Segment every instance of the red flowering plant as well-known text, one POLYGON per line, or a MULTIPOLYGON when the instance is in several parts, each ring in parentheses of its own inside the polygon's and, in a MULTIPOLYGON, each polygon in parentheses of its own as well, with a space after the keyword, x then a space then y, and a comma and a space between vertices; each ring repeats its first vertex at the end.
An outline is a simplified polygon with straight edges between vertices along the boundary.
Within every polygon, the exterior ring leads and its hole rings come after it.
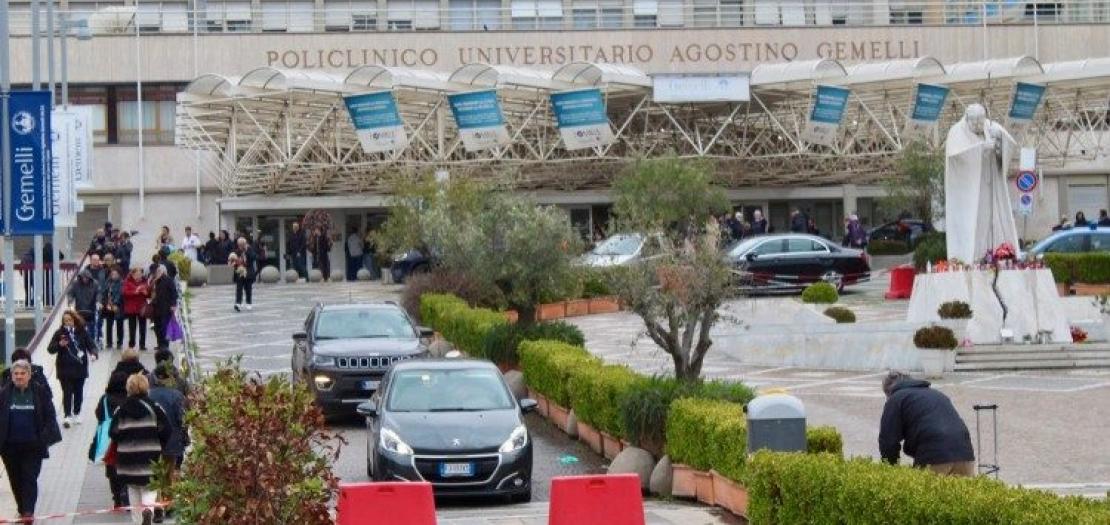
POLYGON ((1004 242, 994 249, 993 256, 994 261, 1011 260, 1016 259, 1016 251, 1012 245, 1008 242, 1004 242))
POLYGON ((1088 337, 1088 333, 1081 328, 1077 326, 1071 326, 1070 330, 1072 339, 1074 343, 1080 343, 1084 342, 1088 337))

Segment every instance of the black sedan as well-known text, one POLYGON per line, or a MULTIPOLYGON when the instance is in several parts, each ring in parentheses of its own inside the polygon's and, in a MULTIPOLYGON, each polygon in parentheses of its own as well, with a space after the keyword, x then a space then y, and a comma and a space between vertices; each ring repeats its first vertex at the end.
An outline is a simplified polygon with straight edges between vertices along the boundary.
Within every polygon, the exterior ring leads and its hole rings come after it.
POLYGON ((402 308, 393 303, 364 303, 360 304, 316 305, 305 319, 304 330, 293 334, 292 370, 294 380, 307 383, 315 395, 316 402, 328 413, 351 412, 357 404, 366 401, 377 390, 382 377, 390 366, 397 361, 428 356, 426 342, 433 332, 429 329, 417 326, 402 308))
POLYGON ((930 223, 917 219, 901 219, 896 221, 890 222, 874 228, 868 234, 869 241, 879 241, 900 242, 906 244, 908 250, 912 251, 916 246, 922 235, 935 231, 933 227, 930 223))
POLYGON ((725 259, 733 268, 740 286, 743 291, 789 291, 803 288, 811 283, 823 280, 834 285, 841 291, 845 286, 865 281, 871 277, 868 256, 859 250, 842 247, 824 238, 805 234, 771 234, 743 239, 725 248, 725 259))
POLYGON ((431 482, 436 496, 500 496, 519 502, 530 501, 533 452, 531 439, 522 414, 535 408, 536 402, 529 399, 515 400, 496 366, 487 361, 444 359, 399 362, 385 376, 381 387, 371 400, 358 406, 358 412, 368 418, 367 474, 375 481, 402 480, 431 482))

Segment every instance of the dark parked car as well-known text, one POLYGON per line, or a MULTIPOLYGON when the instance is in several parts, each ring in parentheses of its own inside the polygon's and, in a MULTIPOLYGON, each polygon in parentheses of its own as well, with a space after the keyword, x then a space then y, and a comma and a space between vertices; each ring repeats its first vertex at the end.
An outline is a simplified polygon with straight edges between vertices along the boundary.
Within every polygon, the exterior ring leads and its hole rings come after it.
POLYGON ((395 362, 429 355, 425 340, 434 334, 431 330, 417 326, 402 308, 392 303, 317 305, 308 315, 303 330, 293 334, 292 370, 294 381, 306 381, 315 394, 316 402, 328 412, 352 411, 357 404, 366 401, 376 391, 385 372, 395 362))
POLYGON ((1110 227, 1079 227, 1058 231, 1037 243, 1029 249, 1029 255, 1034 257, 1046 253, 1072 253, 1110 251, 1110 227))
POLYGON ((391 276, 394 283, 401 284, 410 276, 416 273, 422 273, 430 270, 432 262, 430 258, 420 250, 415 249, 411 249, 394 257, 393 261, 390 267, 391 276))
POLYGON ((869 241, 884 241, 901 242, 906 243, 909 250, 913 250, 921 236, 934 231, 934 227, 929 223, 925 221, 917 219, 902 219, 881 225, 870 230, 868 237, 869 241))
POLYGON ((488 361, 453 359, 403 361, 393 366, 383 379, 381 388, 370 401, 357 406, 359 413, 367 417, 367 472, 376 481, 395 480, 428 481, 438 496, 503 496, 515 501, 530 501, 533 451, 531 438, 522 415, 536 407, 536 401, 529 399, 515 400, 497 367, 488 361))
POLYGON ((840 290, 845 286, 865 281, 871 277, 868 257, 863 251, 842 247, 828 239, 806 234, 772 234, 753 237, 736 242, 724 249, 726 261, 732 265, 737 276, 740 287, 746 291, 767 290, 798 290, 811 283, 822 280, 832 283, 840 290))

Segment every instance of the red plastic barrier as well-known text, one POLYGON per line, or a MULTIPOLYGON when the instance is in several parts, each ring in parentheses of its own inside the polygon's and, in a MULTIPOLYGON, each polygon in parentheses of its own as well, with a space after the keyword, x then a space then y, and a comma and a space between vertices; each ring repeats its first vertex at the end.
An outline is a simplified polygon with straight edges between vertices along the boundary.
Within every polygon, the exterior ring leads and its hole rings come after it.
POLYGON ((640 480, 636 474, 581 476, 555 477, 551 483, 551 497, 549 505, 549 525, 643 525, 645 521, 640 480))
POLYGON ((902 265, 891 269, 890 274, 890 285, 888 291, 885 295, 885 299, 906 299, 911 297, 914 279, 916 274, 914 267, 911 265, 902 265))
POLYGON ((387 524, 422 525, 436 525, 436 519, 434 498, 431 484, 426 482, 371 482, 369 483, 348 483, 340 484, 337 508, 337 525, 364 525, 387 524))

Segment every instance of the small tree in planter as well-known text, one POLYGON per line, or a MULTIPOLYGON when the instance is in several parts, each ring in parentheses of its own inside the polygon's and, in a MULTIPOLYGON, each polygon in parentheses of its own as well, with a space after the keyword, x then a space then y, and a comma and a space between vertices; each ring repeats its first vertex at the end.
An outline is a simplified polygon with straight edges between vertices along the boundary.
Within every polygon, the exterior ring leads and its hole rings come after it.
POLYGON ((839 299, 839 295, 835 286, 829 282, 820 281, 809 285, 804 289, 801 298, 804 303, 813 304, 831 304, 836 303, 839 299))
POLYGON ((921 359, 924 372, 928 377, 935 377, 941 375, 944 371, 951 370, 954 365, 954 349, 958 346, 958 342, 953 331, 948 327, 932 325, 918 329, 914 335, 914 343, 921 353, 921 359))
POLYGON ((856 323, 856 316, 853 311, 846 307, 835 306, 826 309, 824 312, 825 315, 835 320, 839 324, 852 323, 856 323))

